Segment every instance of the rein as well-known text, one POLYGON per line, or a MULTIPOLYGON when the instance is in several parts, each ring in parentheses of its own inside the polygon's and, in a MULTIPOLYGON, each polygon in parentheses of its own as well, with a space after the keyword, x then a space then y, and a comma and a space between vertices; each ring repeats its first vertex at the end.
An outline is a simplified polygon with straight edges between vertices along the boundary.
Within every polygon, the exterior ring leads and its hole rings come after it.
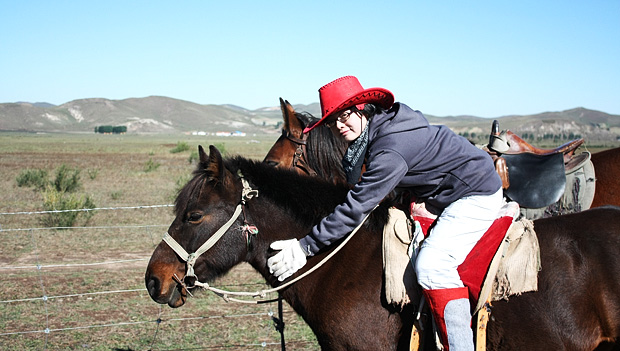
POLYGON ((308 164, 307 159, 307 154, 306 149, 308 134, 302 133, 302 137, 298 138, 292 135, 290 131, 282 129, 282 135, 297 145, 293 158, 292 166, 300 169, 304 172, 309 175, 316 176, 317 172, 312 169, 308 164))
POLYGON ((227 302, 232 301, 236 302, 253 304, 268 303, 278 301, 278 299, 255 301, 250 301, 231 298, 230 296, 236 296, 255 297, 265 298, 267 294, 277 292, 297 282, 317 270, 343 248, 354 235, 361 227, 372 211, 364 217, 363 221, 333 250, 317 264, 302 274, 290 281, 275 288, 253 292, 240 292, 228 291, 212 287, 207 283, 200 282, 194 272, 194 266, 198 257, 210 249, 229 229, 243 211, 243 207, 247 201, 258 195, 258 190, 253 190, 240 172, 239 174, 243 187, 241 201, 237 206, 231 218, 221 227, 202 245, 193 254, 188 254, 187 251, 166 232, 162 240, 170 246, 180 258, 187 262, 186 273, 182 280, 175 274, 173 279, 185 288, 188 293, 191 297, 190 288, 197 287, 209 290, 221 297, 227 302), (192 286, 186 286, 185 279, 189 277, 196 279, 192 286))

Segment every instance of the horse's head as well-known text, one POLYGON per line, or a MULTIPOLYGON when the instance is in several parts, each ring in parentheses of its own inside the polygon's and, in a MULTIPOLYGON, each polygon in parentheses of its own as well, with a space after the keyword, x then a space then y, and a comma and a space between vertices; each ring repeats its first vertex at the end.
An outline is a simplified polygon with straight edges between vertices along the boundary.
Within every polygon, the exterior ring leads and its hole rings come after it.
POLYGON ((210 145, 210 154, 206 155, 202 147, 199 147, 200 162, 193 178, 183 188, 176 199, 175 218, 162 242, 156 248, 147 267, 145 282, 150 296, 158 303, 166 303, 172 307, 179 307, 185 303, 188 293, 187 285, 192 286, 196 279, 204 282, 209 281, 222 274, 243 259, 243 254, 246 250, 246 243, 241 236, 224 235, 216 240, 218 230, 229 221, 236 222, 243 194, 247 193, 243 183, 224 166, 220 152, 214 147, 210 145), (195 272, 195 277, 191 276, 191 271, 195 272), (200 253, 205 249, 209 252, 200 253), (213 250, 207 249, 213 245, 213 250), (196 257, 192 257, 194 252, 196 257))
POLYGON ((335 136, 328 128, 316 128, 304 135, 303 131, 305 127, 320 120, 308 114, 296 112, 290 103, 280 98, 280 104, 284 121, 281 135, 271 148, 265 157, 264 162, 283 169, 293 169, 302 174, 317 176, 326 179, 332 179, 334 183, 346 183, 345 176, 341 165, 341 161, 347 146, 344 140, 335 136))
POLYGON ((280 98, 280 105, 283 116, 283 121, 282 134, 268 152, 263 161, 275 167, 286 169, 291 168, 295 169, 299 172, 311 175, 316 175, 315 171, 308 167, 306 159, 306 149, 307 135, 303 133, 303 129, 312 121, 312 116, 304 114, 296 113, 292 105, 288 102, 280 98))

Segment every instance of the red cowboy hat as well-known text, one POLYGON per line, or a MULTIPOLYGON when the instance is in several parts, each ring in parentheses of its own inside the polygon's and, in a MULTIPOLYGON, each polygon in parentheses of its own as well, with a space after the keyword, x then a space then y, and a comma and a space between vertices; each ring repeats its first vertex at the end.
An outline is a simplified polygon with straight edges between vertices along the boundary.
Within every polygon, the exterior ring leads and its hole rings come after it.
POLYGON ((390 108, 394 102, 394 97, 392 93, 386 89, 380 88, 375 88, 363 89, 357 78, 353 76, 344 76, 333 81, 323 86, 319 90, 322 118, 314 124, 304 129, 304 134, 324 123, 327 118, 335 113, 350 107, 357 106, 361 110, 366 103, 371 103, 379 105, 384 108, 390 108))

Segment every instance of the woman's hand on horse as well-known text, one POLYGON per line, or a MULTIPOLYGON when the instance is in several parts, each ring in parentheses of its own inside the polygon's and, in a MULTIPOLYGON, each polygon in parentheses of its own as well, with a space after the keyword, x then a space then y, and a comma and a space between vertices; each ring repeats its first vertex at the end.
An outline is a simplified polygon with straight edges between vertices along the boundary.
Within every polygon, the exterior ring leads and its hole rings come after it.
POLYGON ((275 241, 269 246, 274 250, 281 250, 277 254, 268 259, 267 263, 269 270, 279 281, 283 281, 292 275, 306 264, 306 255, 297 239, 288 239, 290 240, 275 241))

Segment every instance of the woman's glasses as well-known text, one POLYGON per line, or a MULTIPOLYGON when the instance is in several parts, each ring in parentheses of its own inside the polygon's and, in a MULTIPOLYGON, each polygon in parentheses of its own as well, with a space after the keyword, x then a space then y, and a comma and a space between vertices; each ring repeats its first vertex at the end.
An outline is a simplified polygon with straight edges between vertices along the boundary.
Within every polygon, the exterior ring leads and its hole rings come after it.
POLYGON ((352 111, 348 110, 340 114, 336 119, 326 122, 325 121, 325 126, 329 128, 330 128, 335 125, 336 121, 341 122, 339 123, 344 123, 349 119, 352 114, 352 111))

